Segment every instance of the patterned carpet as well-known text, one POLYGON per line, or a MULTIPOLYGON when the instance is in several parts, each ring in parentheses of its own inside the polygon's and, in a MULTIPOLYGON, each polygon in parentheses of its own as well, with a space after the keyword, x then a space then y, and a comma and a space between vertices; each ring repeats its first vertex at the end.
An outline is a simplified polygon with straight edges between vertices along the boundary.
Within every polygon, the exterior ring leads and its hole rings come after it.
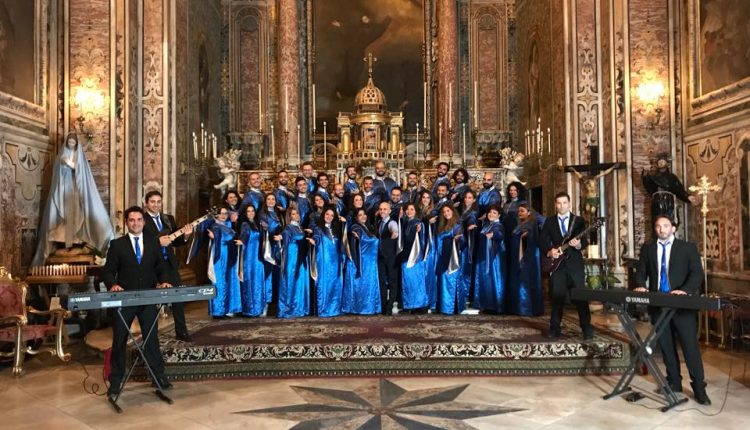
POLYGON ((549 319, 506 316, 476 315, 445 316, 441 315, 400 315, 393 317, 367 316, 347 316, 332 318, 308 318, 289 320, 270 318, 193 321, 190 327, 193 343, 178 342, 170 333, 162 332, 161 345, 167 365, 167 375, 174 379, 281 377, 451 375, 554 375, 622 372, 627 366, 631 357, 628 344, 601 330, 593 341, 584 342, 574 321, 566 320, 561 338, 553 342, 543 338, 549 319))

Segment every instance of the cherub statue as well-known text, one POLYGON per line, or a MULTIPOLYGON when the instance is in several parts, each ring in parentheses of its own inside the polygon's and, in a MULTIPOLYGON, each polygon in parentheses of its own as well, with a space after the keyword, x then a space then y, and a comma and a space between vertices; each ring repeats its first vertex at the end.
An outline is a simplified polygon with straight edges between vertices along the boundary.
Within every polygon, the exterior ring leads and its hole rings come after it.
POLYGON ((239 159, 242 153, 242 149, 230 149, 223 154, 222 156, 215 159, 219 172, 223 176, 223 180, 218 184, 214 185, 214 189, 219 189, 223 195, 228 190, 237 188, 237 171, 240 167, 240 163, 239 159))
POLYGON ((583 175, 571 167, 572 171, 581 182, 583 188, 582 191, 582 200, 583 214, 590 220, 598 216, 599 198, 599 193, 598 180, 607 175, 616 169, 618 165, 615 165, 595 175, 583 175))

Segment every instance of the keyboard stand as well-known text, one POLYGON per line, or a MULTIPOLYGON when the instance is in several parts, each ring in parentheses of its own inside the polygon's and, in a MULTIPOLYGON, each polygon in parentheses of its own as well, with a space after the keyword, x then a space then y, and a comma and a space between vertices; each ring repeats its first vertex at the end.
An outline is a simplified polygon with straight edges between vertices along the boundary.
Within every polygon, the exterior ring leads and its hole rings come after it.
POLYGON ((117 403, 120 396, 136 365, 141 361, 143 362, 157 388, 154 392, 157 397, 168 404, 173 404, 173 400, 163 393, 163 388, 159 380, 156 376, 145 357, 144 346, 153 333, 159 318, 158 314, 162 309, 164 304, 158 305, 157 314, 151 326, 146 333, 141 342, 137 341, 131 329, 127 324, 121 312, 121 308, 117 308, 117 313, 122 323, 126 326, 129 337, 137 349, 139 354, 135 359, 125 375, 114 399, 108 396, 108 400, 117 413, 122 413, 122 409, 117 403))
POLYGON ((676 308, 663 308, 656 322, 646 337, 642 339, 636 328, 633 320, 627 312, 627 304, 611 304, 617 312, 618 317, 632 343, 637 349, 636 354, 631 358, 631 362, 627 370, 621 377, 612 392, 604 396, 605 400, 632 390, 630 385, 637 369, 641 363, 645 364, 655 379, 667 404, 659 409, 664 413, 677 405, 688 402, 687 397, 679 398, 671 388, 662 372, 655 362, 653 352, 659 338, 668 327, 676 311, 676 308))

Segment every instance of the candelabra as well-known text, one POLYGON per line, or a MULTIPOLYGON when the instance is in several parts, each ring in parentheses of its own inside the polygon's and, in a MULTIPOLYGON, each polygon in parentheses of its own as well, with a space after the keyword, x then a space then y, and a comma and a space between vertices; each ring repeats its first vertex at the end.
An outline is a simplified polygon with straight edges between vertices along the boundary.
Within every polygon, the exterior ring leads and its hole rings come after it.
POLYGON ((449 167, 452 168, 453 166, 453 152, 454 154, 453 148, 454 138, 455 132, 452 126, 452 124, 449 124, 448 131, 449 148, 448 149, 448 159, 449 167))
POLYGON ((200 138, 200 142, 197 133, 192 131, 193 155, 193 163, 181 162, 181 174, 189 173, 194 176, 203 175, 206 168, 211 166, 217 157, 217 139, 215 134, 208 132, 203 123, 201 123, 199 132, 200 138))

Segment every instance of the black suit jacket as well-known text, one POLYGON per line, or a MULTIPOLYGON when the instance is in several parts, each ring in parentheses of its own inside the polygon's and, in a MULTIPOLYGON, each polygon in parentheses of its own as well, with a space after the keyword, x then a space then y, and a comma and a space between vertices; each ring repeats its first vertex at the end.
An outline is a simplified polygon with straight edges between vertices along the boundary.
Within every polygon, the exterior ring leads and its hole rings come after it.
MULTIPOLYGON (((145 212, 144 234, 156 237, 171 234, 179 230, 175 218, 171 215, 161 213, 160 218, 162 226, 162 230, 160 232, 154 220, 148 212, 145 212)), ((166 273, 169 279, 166 281, 175 286, 181 285, 181 280, 179 274, 179 261, 176 255, 174 247, 187 244, 184 235, 174 240, 171 245, 167 246, 167 264, 166 273)))
MULTIPOLYGON (((539 237, 539 246, 544 256, 550 249, 558 247, 562 245, 564 240, 556 214, 546 218, 546 219, 539 237)), ((584 270, 584 263, 581 251, 570 246, 565 252, 566 258, 564 265, 573 270, 580 270, 582 274, 584 270)), ((586 223, 584 219, 571 213, 572 223, 569 222, 569 234, 565 241, 569 240, 582 232, 586 229, 586 223)), ((581 249, 585 248, 588 242, 586 237, 581 237, 581 249)))
MULTIPOLYGON (((678 289, 690 294, 698 294, 704 278, 703 270, 699 253, 695 244, 679 239, 675 239, 671 249, 668 264, 668 280, 672 290, 678 289)), ((659 291, 659 273, 661 263, 658 258, 657 249, 657 240, 643 245, 641 249, 638 264, 635 275, 635 284, 640 287, 648 287, 649 291, 654 292, 659 291)))
POLYGON ((125 290, 134 290, 155 288, 158 282, 170 282, 165 275, 166 263, 162 256, 158 240, 155 236, 143 234, 142 262, 138 264, 135 253, 128 234, 111 241, 108 249, 106 262, 102 274, 102 279, 108 289, 117 284, 125 290))

